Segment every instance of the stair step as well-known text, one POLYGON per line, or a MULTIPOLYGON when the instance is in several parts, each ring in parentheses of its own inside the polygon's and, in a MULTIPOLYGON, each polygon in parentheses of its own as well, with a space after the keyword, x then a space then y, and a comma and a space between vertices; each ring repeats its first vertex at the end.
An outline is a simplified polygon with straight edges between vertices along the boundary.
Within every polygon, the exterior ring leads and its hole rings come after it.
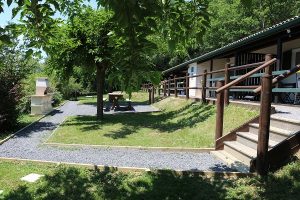
POLYGON ((240 143, 241 142, 235 141, 227 141, 225 142, 224 143, 224 150, 228 153, 235 157, 248 166, 250 165, 250 161, 257 156, 257 151, 254 149, 240 143))
POLYGON ((224 150, 219 150, 217 151, 212 151, 211 154, 215 156, 217 158, 221 160, 226 163, 229 167, 234 169, 240 172, 247 173, 250 171, 249 166, 248 166, 230 154, 228 153, 224 150))
MULTIPOLYGON (((237 132, 237 141, 247 146, 256 150, 257 149, 258 139, 258 135, 250 132, 237 132)), ((269 142, 269 149, 270 149, 277 145, 280 142, 274 141, 270 139, 269 142)))
MULTIPOLYGON (((270 126, 270 139, 277 142, 280 142, 284 140, 288 137, 294 133, 294 131, 292 131, 275 127, 274 126, 270 126)), ((253 133, 254 134, 258 135, 259 128, 259 124, 255 123, 250 123, 249 126, 249 132, 253 133)))
POLYGON ((298 120, 276 116, 271 116, 270 125, 270 126, 286 130, 293 132, 296 132, 300 130, 300 121, 298 120))

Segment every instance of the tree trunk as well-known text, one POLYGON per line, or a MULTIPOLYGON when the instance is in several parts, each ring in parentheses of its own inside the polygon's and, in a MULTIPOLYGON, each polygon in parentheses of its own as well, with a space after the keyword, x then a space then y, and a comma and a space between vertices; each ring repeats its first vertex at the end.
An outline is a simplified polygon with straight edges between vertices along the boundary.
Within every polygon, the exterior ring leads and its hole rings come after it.
POLYGON ((97 88, 97 118, 99 119, 103 119, 103 115, 104 115, 103 111, 104 107, 103 100, 104 87, 105 77, 105 67, 100 63, 96 65, 97 70, 96 70, 97 88))

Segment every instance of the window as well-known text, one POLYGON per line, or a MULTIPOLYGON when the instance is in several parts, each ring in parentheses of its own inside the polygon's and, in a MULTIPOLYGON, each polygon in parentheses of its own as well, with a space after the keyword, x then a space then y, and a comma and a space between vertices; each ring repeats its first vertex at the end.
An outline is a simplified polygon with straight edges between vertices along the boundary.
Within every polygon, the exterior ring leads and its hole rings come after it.
POLYGON ((194 67, 191 67, 191 73, 194 73, 194 67))

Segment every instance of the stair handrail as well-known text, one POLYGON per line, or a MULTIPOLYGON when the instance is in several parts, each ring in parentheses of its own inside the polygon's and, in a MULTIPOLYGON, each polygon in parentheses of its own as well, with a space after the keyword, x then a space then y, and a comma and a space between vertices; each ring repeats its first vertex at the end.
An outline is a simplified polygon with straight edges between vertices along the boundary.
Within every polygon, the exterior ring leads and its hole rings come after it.
POLYGON ((248 78, 252 75, 261 70, 264 69, 270 65, 276 62, 278 60, 275 58, 272 59, 266 62, 260 66, 256 68, 235 80, 217 89, 216 92, 217 93, 223 92, 224 90, 229 89, 229 88, 238 84, 248 78))
POLYGON ((231 82, 224 85, 224 81, 217 82, 217 89, 216 91, 217 95, 216 108, 217 106, 216 121, 215 140, 216 142, 215 147, 217 144, 217 140, 222 137, 223 133, 224 105, 225 100, 224 93, 229 90, 229 88, 237 84, 246 79, 260 70, 265 69, 265 74, 262 78, 262 82, 261 84, 262 88, 261 97, 259 121, 259 129, 257 151, 256 166, 256 170, 258 174, 262 175, 266 175, 268 172, 268 167, 267 169, 268 163, 267 157, 268 147, 269 134, 270 124, 271 106, 272 96, 272 70, 271 65, 277 61, 276 57, 272 59, 272 55, 268 53, 265 57, 265 63, 242 76, 234 81, 231 82))
MULTIPOLYGON (((293 68, 279 75, 272 80, 272 85, 274 85, 283 80, 296 73, 300 70, 300 64, 297 65, 293 68)), ((261 92, 262 86, 260 86, 254 90, 253 91, 254 93, 258 93, 261 92)))

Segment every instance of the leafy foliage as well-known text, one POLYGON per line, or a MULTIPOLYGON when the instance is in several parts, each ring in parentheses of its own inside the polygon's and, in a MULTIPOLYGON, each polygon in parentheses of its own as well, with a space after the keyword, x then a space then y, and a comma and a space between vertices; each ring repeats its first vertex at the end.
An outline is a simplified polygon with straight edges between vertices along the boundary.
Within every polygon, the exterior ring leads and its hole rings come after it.
POLYGON ((0 131, 9 130, 14 127, 17 123, 17 119, 20 113, 20 107, 18 107, 20 101, 24 95, 22 88, 21 81, 30 73, 35 69, 35 63, 31 60, 27 58, 25 52, 16 46, 16 42, 9 45, 1 45, 0 48, 0 102, 0 131))
POLYGON ((208 9, 210 25, 206 30, 203 37, 203 41, 199 42, 192 42, 192 44, 188 44, 186 50, 178 51, 170 60, 169 65, 172 67, 192 58, 202 55, 210 51, 221 47, 227 44, 235 41, 266 28, 290 18, 296 15, 299 15, 300 1, 298 0, 286 0, 288 1, 280 0, 211 0, 208 5, 208 9))
POLYGON ((298 200, 300 191, 299 188, 300 161, 297 161, 286 166, 277 172, 270 174, 267 178, 251 177, 232 179, 226 179, 218 177, 208 178, 186 172, 181 174, 171 170, 165 170, 146 172, 137 172, 127 173, 121 172, 114 168, 105 167, 103 170, 96 167, 93 169, 87 169, 78 167, 56 166, 52 164, 25 163, 4 161, 0 163, 0 169, 3 173, 5 178, 0 181, 0 185, 6 190, 7 181, 5 179, 12 180, 13 184, 8 186, 12 189, 4 194, 3 199, 25 200, 37 199, 42 200, 57 199, 68 200, 79 199, 92 200, 104 199, 111 200, 115 199, 126 200, 138 200, 142 199, 149 200, 175 199, 192 200, 243 199, 269 199, 271 200, 284 199, 298 200), (34 184, 21 184, 19 178, 24 175, 33 172, 45 174, 41 181, 34 184))

